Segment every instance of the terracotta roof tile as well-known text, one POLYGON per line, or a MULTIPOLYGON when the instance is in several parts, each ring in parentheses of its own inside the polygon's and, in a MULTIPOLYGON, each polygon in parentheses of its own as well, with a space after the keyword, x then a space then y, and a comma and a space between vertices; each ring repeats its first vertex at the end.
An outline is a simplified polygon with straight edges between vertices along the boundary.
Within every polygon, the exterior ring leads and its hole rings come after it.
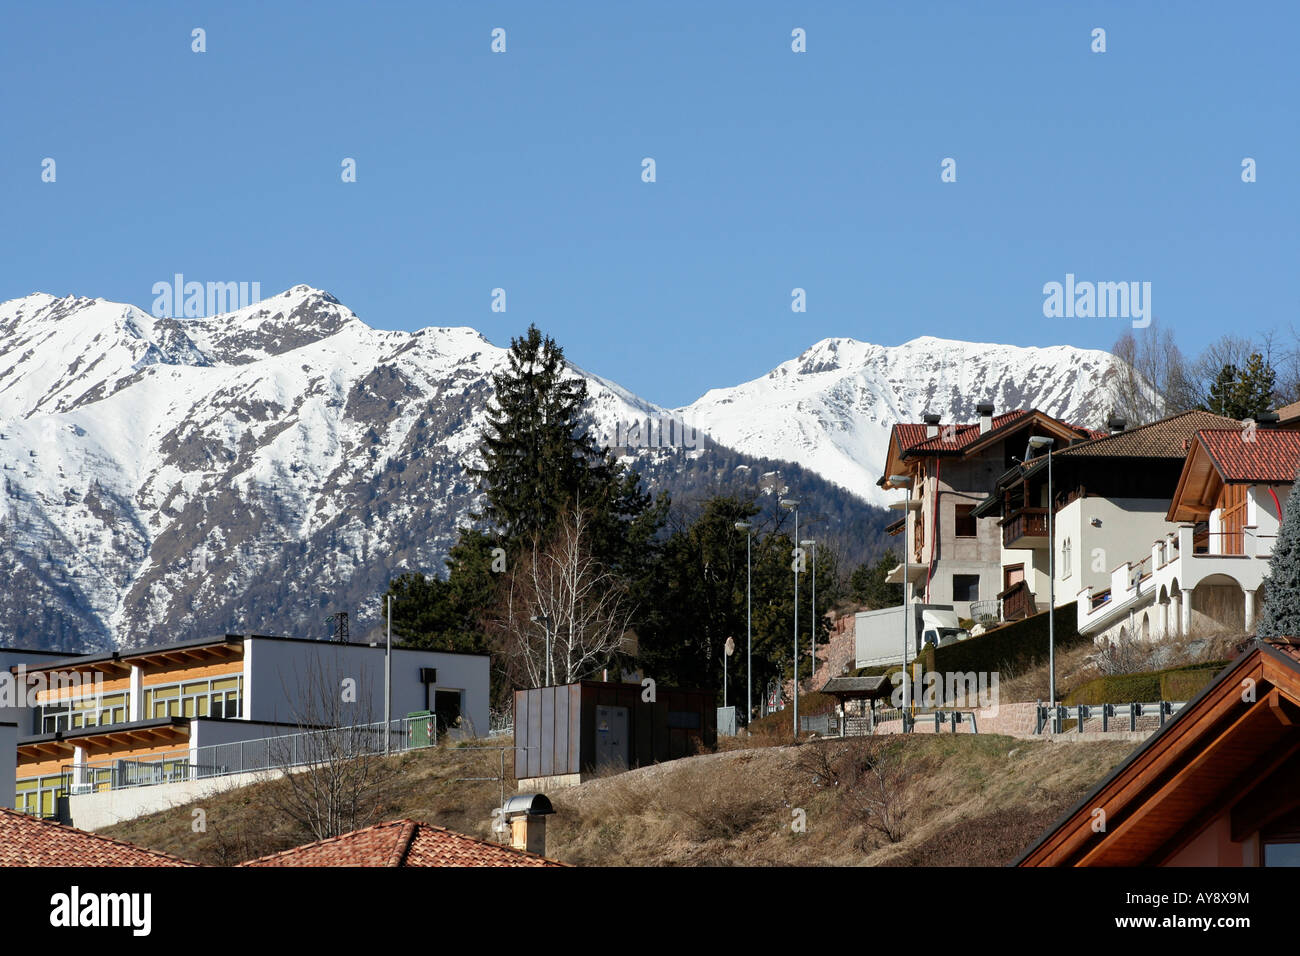
MULTIPOLYGON (((928 424, 923 423, 897 423, 894 428, 902 452, 961 452, 982 437, 978 422, 958 425, 939 425, 940 433, 927 439, 928 424), (949 428, 953 429, 945 441, 944 429, 949 428)), ((990 430, 995 431, 1033 413, 1029 410, 1017 410, 993 416, 990 430)), ((1061 425, 1079 432, 1082 436, 1090 438, 1108 434, 1061 421, 1061 425)))
POLYGON ((1204 411, 1194 410, 1115 434, 1103 432, 1095 439, 1079 443, 1055 452, 1055 458, 1076 457, 1112 457, 1185 459, 1191 441, 1198 431, 1209 428, 1226 428, 1237 430, 1242 426, 1236 420, 1204 411))
POLYGON ((0 866, 43 867, 69 866, 74 867, 198 866, 196 864, 172 855, 154 851, 5 808, 0 808, 0 866))
POLYGON ((1300 430, 1256 428, 1248 439, 1237 429, 1207 429, 1199 431, 1196 436, 1208 452, 1223 481, 1230 483, 1256 482, 1279 483, 1291 483, 1295 480, 1300 462, 1300 430))
POLYGON ((431 867, 511 867, 562 866, 566 865, 532 853, 524 852, 432 825, 409 820, 395 820, 242 863, 243 866, 316 867, 393 867, 408 866, 431 867))

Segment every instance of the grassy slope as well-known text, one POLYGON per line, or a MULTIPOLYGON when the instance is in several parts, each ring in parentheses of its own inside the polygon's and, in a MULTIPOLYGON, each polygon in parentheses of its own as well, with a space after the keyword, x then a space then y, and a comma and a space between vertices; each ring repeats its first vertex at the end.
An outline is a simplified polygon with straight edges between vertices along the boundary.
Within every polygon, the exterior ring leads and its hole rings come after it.
MULTIPOLYGON (((860 739, 729 750, 633 771, 549 793, 558 813, 548 823, 548 855, 580 865, 999 865, 1006 864, 1131 751, 1133 745, 1114 741, 1062 744, 989 735, 926 736, 860 739), (877 779, 857 772, 869 755, 890 767, 887 791, 904 837, 893 843, 872 827, 869 798, 881 794, 877 779), (797 809, 805 811, 806 831, 798 834, 790 828, 797 809)), ((310 840, 280 821, 258 794, 264 784, 227 792, 101 831, 109 835, 207 863, 229 863, 310 840), (191 824, 195 805, 207 812, 207 832, 194 834, 191 824)), ((497 752, 440 749, 396 757, 402 769, 378 813, 382 820, 408 816, 486 838, 500 791, 496 781, 463 782, 455 778, 497 775, 497 752)))

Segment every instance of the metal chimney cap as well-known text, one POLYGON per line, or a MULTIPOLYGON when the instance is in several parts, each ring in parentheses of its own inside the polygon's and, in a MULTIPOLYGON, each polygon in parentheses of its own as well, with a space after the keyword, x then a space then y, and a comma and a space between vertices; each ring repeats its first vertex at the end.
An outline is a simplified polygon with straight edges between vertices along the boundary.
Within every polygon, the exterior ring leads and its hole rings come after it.
POLYGON ((552 804, 544 794, 536 793, 517 794, 508 798, 503 806, 503 816, 510 817, 520 815, 550 815, 555 813, 552 804))
POLYGON ((941 416, 936 414, 926 414, 922 416, 923 422, 928 425, 938 425, 941 421, 941 416))
POLYGON ((977 414, 984 416, 990 416, 994 413, 995 405, 990 402, 977 404, 976 409, 977 414))

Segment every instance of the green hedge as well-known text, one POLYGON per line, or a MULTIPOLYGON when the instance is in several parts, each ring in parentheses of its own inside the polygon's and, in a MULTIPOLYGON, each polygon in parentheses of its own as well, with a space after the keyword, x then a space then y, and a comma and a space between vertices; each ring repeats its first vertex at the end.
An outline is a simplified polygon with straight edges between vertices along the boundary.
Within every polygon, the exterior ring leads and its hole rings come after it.
MULTIPOLYGON (((1047 660, 1049 653, 1049 637, 1048 614, 1041 614, 1002 626, 985 634, 939 648, 927 647, 924 657, 926 670, 944 672, 1019 672, 1047 660)), ((1078 635, 1076 603, 1072 602, 1055 609, 1055 644, 1057 651, 1087 641, 1088 637, 1078 635)))
POLYGON ((1226 663, 1225 661, 1187 665, 1155 671, 1106 676, 1089 681, 1069 694, 1064 701, 1067 705, 1084 704, 1151 702, 1159 700, 1186 701, 1191 699, 1213 680, 1226 663))

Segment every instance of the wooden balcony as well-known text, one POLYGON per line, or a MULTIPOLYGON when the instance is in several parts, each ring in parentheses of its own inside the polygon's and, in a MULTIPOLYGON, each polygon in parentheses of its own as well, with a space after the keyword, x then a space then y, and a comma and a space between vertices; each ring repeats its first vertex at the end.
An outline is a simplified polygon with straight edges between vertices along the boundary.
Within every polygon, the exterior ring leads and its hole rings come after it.
POLYGON ((1022 580, 1013 585, 997 596, 1002 603, 1002 617, 1004 621, 1015 621, 1037 613, 1036 603, 1027 583, 1022 580))
POLYGON ((1010 548, 1035 548, 1048 546, 1048 509, 1025 507, 1012 512, 1002 520, 1003 546, 1010 548))

